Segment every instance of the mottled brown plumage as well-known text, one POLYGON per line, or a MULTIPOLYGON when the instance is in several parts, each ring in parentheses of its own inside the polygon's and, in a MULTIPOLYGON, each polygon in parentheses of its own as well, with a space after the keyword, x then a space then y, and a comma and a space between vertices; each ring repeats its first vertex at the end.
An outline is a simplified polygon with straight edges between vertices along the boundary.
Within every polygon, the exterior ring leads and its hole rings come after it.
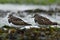
POLYGON ((53 22, 52 22, 48 19, 44 17, 37 14, 34 15, 35 19, 34 18, 35 22, 36 22, 41 25, 57 25, 57 23, 53 22))
POLYGON ((26 25, 32 25, 30 24, 29 24, 23 21, 22 19, 14 17, 15 16, 9 15, 8 19, 9 17, 8 22, 13 24, 16 25, 23 25, 21 26, 26 25))

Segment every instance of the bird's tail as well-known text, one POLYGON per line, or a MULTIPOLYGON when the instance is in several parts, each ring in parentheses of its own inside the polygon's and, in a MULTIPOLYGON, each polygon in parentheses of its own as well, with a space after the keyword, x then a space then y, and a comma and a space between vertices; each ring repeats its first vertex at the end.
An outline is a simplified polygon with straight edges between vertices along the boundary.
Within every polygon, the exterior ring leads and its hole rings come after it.
POLYGON ((59 23, 54 22, 53 25, 60 25, 59 23))
POLYGON ((54 21, 53 25, 57 25, 59 23, 55 23, 54 21))
POLYGON ((30 26, 31 26, 31 24, 25 23, 25 25, 30 26))
POLYGON ((26 24, 29 26, 31 26, 31 24, 26 24))

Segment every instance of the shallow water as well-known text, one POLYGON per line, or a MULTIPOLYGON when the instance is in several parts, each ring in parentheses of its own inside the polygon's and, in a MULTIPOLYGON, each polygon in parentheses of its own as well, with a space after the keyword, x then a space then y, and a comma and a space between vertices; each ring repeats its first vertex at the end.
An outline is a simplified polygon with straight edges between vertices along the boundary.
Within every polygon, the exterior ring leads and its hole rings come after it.
MULTIPOLYGON (((20 17, 19 14, 15 13, 20 10, 21 11, 30 9, 34 10, 32 9, 39 9, 37 8, 41 9, 46 10, 48 11, 50 7, 51 6, 48 5, 20 5, 8 4, 0 4, 0 10, 9 10, 15 12, 14 16, 18 17, 19 18, 20 18, 26 22, 30 24, 32 24, 32 26, 36 26, 38 25, 34 22, 34 18, 32 18, 32 15, 34 14, 31 14, 23 13, 25 17, 20 17)), ((8 23, 8 15, 11 13, 7 13, 7 15, 4 14, 0 16, 0 27, 5 26, 3 25, 8 25, 13 26, 13 25, 8 23), (1 17, 2 16, 4 17, 1 17)), ((60 15, 59 17, 57 12, 56 15, 54 13, 53 16, 50 16, 46 14, 41 13, 40 15, 45 17, 51 20, 52 22, 56 22, 60 23, 60 15)), ((54 7, 54 5, 52 6, 51 7, 51 8, 56 9, 54 8, 58 6, 55 5, 54 7)), ((22 13, 21 12, 21 14, 22 14, 22 13)), ((15 26, 15 25, 14 24, 14 26, 15 26)))

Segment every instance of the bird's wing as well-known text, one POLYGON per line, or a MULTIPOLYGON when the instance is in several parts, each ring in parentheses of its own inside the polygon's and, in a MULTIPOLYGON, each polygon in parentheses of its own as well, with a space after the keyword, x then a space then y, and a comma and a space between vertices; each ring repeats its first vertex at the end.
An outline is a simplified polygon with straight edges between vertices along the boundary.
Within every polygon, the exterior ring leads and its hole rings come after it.
POLYGON ((23 20, 19 18, 15 17, 11 18, 16 21, 22 21, 23 23, 23 20))
POLYGON ((38 18, 42 18, 40 20, 47 22, 51 22, 49 19, 42 16, 38 18))

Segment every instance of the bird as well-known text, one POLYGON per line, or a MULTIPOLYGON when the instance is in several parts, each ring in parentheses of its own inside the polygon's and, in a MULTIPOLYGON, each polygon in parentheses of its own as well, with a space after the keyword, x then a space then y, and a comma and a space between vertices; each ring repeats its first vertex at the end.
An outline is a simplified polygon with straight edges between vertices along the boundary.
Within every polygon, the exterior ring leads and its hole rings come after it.
POLYGON ((22 19, 15 17, 11 14, 8 16, 8 22, 14 24, 15 25, 19 25, 23 26, 24 25, 25 26, 30 25, 32 24, 29 24, 23 21, 22 19))
POLYGON ((57 25, 58 23, 50 21, 49 19, 44 17, 37 14, 36 15, 35 13, 34 18, 35 23, 37 23, 41 25, 57 25))

